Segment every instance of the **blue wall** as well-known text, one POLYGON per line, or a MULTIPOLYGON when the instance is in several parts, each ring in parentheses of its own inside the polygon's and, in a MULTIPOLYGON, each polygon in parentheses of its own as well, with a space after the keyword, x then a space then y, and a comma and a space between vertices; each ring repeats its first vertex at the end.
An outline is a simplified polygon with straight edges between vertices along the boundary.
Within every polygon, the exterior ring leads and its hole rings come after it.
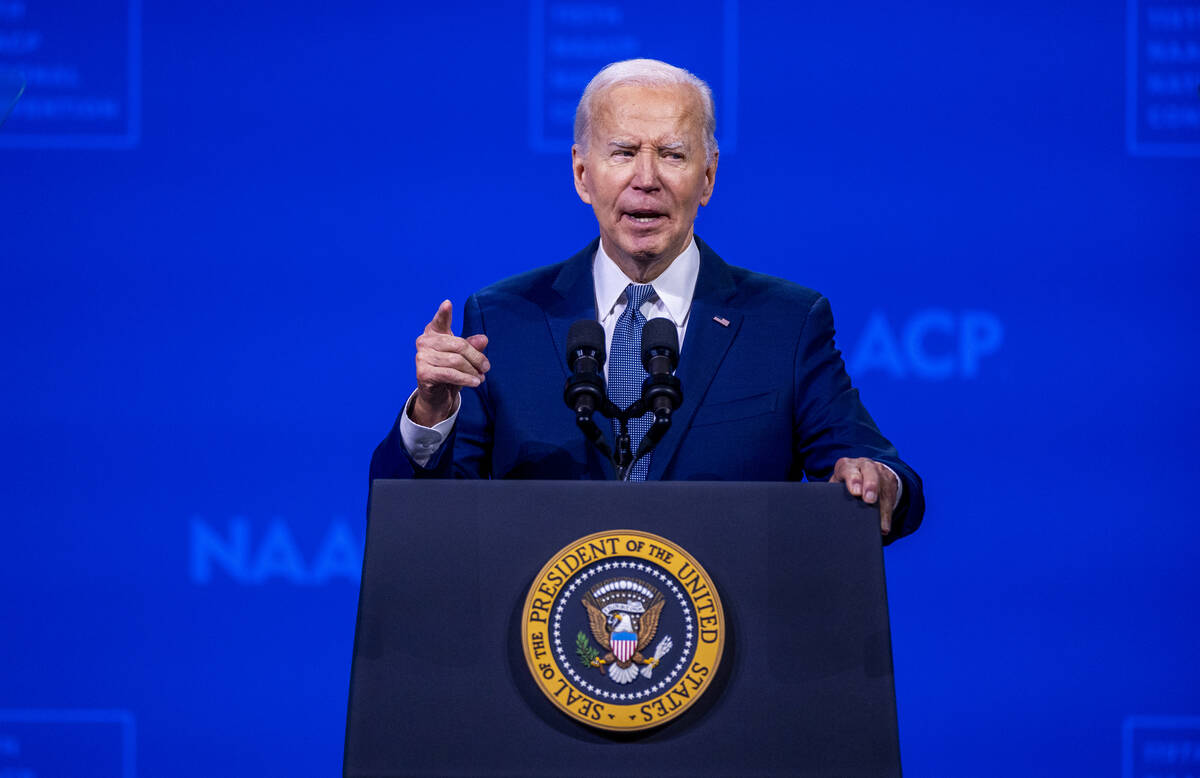
POLYGON ((567 257, 594 236, 594 221, 569 182, 568 110, 586 77, 612 58, 655 55, 691 68, 715 86, 723 147, 715 194, 696 229, 727 260, 814 286, 832 299, 842 347, 869 409, 925 479, 930 505, 923 529, 886 551, 904 762, 911 775, 1170 775, 1200 761, 1195 489, 1200 481, 1196 295, 1200 290, 1200 11, 1176 1, 1017 0, 999 4, 865 2, 780 4, 749 0, 656 3, 531 0, 500 5, 306 2, 166 3, 131 0, 0 0, 0 69, 23 67, 30 88, 0 135, 0 441, 0 768, 36 775, 325 776, 339 772, 370 454, 413 385, 412 342, 444 296, 456 301, 501 276, 567 257), (1196 762, 1170 757, 1166 741, 1194 745, 1196 762))

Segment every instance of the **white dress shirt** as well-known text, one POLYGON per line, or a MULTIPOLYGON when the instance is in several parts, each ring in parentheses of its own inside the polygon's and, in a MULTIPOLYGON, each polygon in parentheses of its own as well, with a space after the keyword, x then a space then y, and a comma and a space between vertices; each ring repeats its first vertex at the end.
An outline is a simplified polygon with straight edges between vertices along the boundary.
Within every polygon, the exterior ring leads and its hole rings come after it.
MULTIPOLYGON (((680 348, 683 344, 700 264, 699 251, 693 238, 685 250, 651 283, 655 291, 642 305, 641 311, 647 320, 658 317, 668 318, 676 325, 680 348)), ((601 242, 594 259, 592 268, 598 316, 606 335, 606 348, 610 351, 616 323, 627 307, 626 287, 633 282, 606 253, 601 242)), ((607 379, 607 360, 604 368, 607 379)))

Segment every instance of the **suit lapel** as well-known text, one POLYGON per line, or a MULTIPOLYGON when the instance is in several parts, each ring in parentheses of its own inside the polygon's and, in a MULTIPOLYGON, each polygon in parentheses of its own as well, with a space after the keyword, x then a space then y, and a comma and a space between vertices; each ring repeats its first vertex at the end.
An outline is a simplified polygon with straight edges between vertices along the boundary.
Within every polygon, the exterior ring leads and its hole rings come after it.
MULTIPOLYGON (((576 321, 583 318, 597 319, 592 263, 599 243, 598 237, 565 263, 552 285, 556 295, 544 309, 555 352, 555 358, 562 372, 564 381, 568 375, 566 360, 566 345, 569 328, 576 321)), ((613 467, 594 447, 585 443, 584 437, 580 432, 576 444, 583 453, 591 479, 610 480, 614 478, 613 467)), ((601 430, 609 432, 609 425, 603 418, 597 417, 601 430)), ((559 412, 568 413, 567 409, 561 408, 559 412)), ((612 446, 611 435, 607 435, 612 446)))
POLYGON ((567 261, 553 284, 553 289, 560 295, 545 308, 547 321, 554 344, 557 360, 565 380, 568 374, 565 360, 567 336, 571 324, 582 318, 597 319, 592 263, 599 241, 598 237, 587 247, 567 261))
POLYGON ((729 268, 705 243, 696 238, 701 257, 701 263, 679 363, 676 373, 683 386, 684 402, 674 415, 670 429, 654 450, 647 480, 660 480, 677 453, 679 446, 741 325, 744 316, 729 304, 736 290, 729 268))

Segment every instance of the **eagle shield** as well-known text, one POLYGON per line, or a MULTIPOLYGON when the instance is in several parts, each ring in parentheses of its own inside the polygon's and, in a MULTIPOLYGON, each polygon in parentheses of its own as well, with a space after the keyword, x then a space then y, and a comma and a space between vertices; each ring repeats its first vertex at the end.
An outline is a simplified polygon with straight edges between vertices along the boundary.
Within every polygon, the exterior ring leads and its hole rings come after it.
POLYGON ((627 663, 630 661, 637 649, 637 634, 632 632, 614 632, 611 637, 611 648, 618 662, 623 663, 627 663))

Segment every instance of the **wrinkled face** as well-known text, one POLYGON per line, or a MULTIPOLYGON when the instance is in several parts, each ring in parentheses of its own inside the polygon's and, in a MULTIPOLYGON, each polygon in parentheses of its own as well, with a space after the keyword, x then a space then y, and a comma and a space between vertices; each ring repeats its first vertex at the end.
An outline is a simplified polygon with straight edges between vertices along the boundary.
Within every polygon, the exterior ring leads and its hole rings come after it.
POLYGON ((701 99, 692 88, 682 85, 663 87, 619 85, 602 92, 593 102, 590 133, 586 152, 577 144, 572 150, 575 184, 580 197, 594 208, 605 250, 624 270, 656 268, 656 276, 689 244, 698 207, 707 204, 714 186, 717 159, 706 162, 701 99))

